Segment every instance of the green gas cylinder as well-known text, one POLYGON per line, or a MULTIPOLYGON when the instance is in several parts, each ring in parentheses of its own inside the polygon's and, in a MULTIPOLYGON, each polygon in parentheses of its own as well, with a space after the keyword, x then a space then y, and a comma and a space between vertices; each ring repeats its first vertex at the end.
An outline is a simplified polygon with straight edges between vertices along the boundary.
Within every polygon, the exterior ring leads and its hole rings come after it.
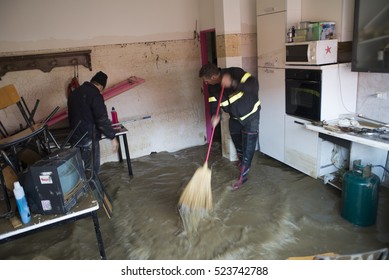
POLYGON ((367 165, 365 166, 361 165, 361 160, 355 160, 353 163, 353 170, 347 171, 343 176, 342 204, 341 207, 341 216, 353 224, 360 226, 370 226, 375 224, 376 220, 378 204, 378 191, 380 183, 379 177, 371 172, 371 165, 367 165))

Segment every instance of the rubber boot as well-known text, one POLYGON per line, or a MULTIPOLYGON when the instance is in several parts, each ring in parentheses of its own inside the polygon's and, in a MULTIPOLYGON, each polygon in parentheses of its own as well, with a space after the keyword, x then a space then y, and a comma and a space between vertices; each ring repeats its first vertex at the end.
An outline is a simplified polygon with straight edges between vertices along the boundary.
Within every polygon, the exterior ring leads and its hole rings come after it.
POLYGON ((236 151, 238 159, 237 165, 239 169, 240 168, 242 164, 243 158, 242 136, 242 134, 238 133, 240 134, 231 134, 231 138, 234 144, 236 151))
POLYGON ((248 180, 248 174, 250 170, 250 168, 243 165, 242 164, 239 178, 235 182, 232 187, 233 190, 236 190, 240 188, 243 184, 244 183, 248 180))
POLYGON ((248 179, 248 174, 250 170, 252 160, 254 155, 258 137, 258 132, 249 133, 243 132, 243 151, 244 151, 242 164, 239 177, 237 181, 234 184, 232 188, 235 190, 240 188, 244 182, 245 183, 248 179))

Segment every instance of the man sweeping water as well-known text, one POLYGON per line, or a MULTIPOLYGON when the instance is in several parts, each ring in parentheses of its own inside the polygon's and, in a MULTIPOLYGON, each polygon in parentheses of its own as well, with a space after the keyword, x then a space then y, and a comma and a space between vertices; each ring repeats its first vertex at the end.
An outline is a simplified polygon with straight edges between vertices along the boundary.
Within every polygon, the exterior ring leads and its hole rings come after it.
POLYGON ((221 106, 224 111, 230 114, 229 126, 231 137, 235 146, 239 160, 238 165, 240 170, 238 180, 231 186, 234 190, 239 189, 243 183, 247 181, 251 163, 255 150, 258 137, 259 123, 260 101, 258 98, 258 80, 253 76, 240 68, 236 67, 221 69, 212 64, 206 64, 200 69, 199 76, 208 87, 210 95, 209 100, 211 103, 212 118, 211 120, 213 129, 204 166, 199 168, 190 181, 182 194, 179 201, 179 206, 180 214, 184 224, 184 228, 188 231, 196 230, 200 219, 204 218, 212 208, 211 173, 207 164, 215 128, 220 121, 219 110, 221 106))
POLYGON ((239 176, 232 186, 234 190, 239 189, 248 179, 248 175, 258 139, 260 112, 261 107, 258 95, 259 86, 257 78, 240 68, 236 67, 221 69, 213 64, 206 64, 200 69, 199 76, 208 85, 209 97, 211 108, 212 117, 211 120, 213 128, 220 122, 220 115, 214 114, 216 110, 216 104, 218 103, 220 90, 224 85, 224 92, 220 105, 224 112, 230 114, 229 123, 229 131, 237 153, 238 158, 239 176))

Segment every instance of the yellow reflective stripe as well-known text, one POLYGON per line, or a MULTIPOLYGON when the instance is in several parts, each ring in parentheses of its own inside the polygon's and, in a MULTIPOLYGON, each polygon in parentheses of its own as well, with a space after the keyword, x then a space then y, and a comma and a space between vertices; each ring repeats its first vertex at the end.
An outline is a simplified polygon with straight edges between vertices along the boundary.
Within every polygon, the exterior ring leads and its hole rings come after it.
POLYGON ((222 101, 220 105, 223 107, 227 107, 229 104, 228 100, 227 100, 223 102, 222 101))
POLYGON ((241 120, 243 120, 250 116, 252 114, 256 112, 257 111, 260 104, 260 100, 258 100, 258 101, 254 106, 253 110, 249 113, 244 116, 239 118, 241 120))
POLYGON ((242 97, 244 93, 242 92, 238 92, 238 93, 232 96, 232 97, 225 101, 221 103, 221 106, 225 107, 228 106, 228 105, 233 103, 242 97))
POLYGON ((245 81, 252 75, 249 73, 247 73, 242 77, 240 82, 243 83, 247 82, 245 81))
POLYGON ((234 95, 229 99, 230 103, 233 103, 234 102, 243 96, 244 93, 242 92, 238 92, 238 93, 234 95))
POLYGON ((234 103, 234 102, 242 97, 244 93, 242 92, 240 92, 236 94, 232 96, 232 97, 225 101, 221 103, 221 106, 228 106, 230 104, 234 103))
POLYGON ((218 100, 214 97, 209 97, 208 101, 211 102, 215 102, 218 100))

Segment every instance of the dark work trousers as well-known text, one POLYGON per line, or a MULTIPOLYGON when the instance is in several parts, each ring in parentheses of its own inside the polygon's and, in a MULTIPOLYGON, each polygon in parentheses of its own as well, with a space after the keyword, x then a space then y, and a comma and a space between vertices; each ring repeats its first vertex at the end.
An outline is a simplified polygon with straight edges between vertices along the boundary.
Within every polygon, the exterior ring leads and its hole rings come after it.
POLYGON ((258 110, 248 121, 243 124, 234 118, 230 117, 229 122, 229 129, 232 140, 236 149, 239 161, 248 168, 250 167, 251 163, 255 150, 257 142, 259 130, 260 111, 258 110))

